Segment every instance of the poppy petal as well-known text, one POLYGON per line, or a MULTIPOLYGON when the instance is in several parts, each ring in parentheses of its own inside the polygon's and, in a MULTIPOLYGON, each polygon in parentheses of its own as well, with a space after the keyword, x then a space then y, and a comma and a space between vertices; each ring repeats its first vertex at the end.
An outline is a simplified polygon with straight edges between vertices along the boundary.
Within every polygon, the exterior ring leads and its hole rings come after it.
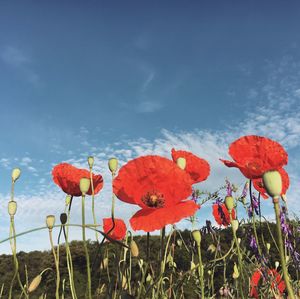
MULTIPOLYGON (((69 195, 76 196, 81 196, 82 194, 80 190, 79 184, 81 178, 90 178, 90 172, 85 169, 80 169, 71 165, 67 163, 60 163, 53 168, 52 172, 53 180, 63 191, 69 195)), ((103 179, 101 175, 92 174, 93 184, 94 190, 94 194, 96 194, 102 189, 103 185, 103 179)), ((87 193, 88 195, 92 195, 92 189, 91 186, 87 193)))
POLYGON ((120 219, 114 218, 115 227, 114 225, 113 227, 113 222, 112 218, 104 218, 103 221, 103 230, 106 234, 109 232, 108 236, 115 240, 119 240, 119 241, 124 239, 126 235, 126 231, 127 231, 126 225, 122 219, 120 219), (113 228, 113 229, 110 233, 109 231, 113 228))
POLYGON ((175 163, 176 163, 177 159, 181 157, 186 159, 186 168, 184 169, 191 177, 195 184, 196 183, 206 180, 210 173, 210 167, 209 163, 205 160, 189 152, 181 150, 176 151, 175 149, 172 149, 171 154, 172 152, 172 158, 175 163))
POLYGON ((164 200, 164 206, 169 206, 179 202, 189 197, 192 192, 192 181, 189 175, 170 160, 166 158, 158 156, 152 156, 150 155, 137 158, 130 161, 119 170, 118 176, 114 179, 113 186, 114 192, 119 199, 125 202, 139 205, 143 208, 149 208, 142 200, 146 193, 154 191, 163 194, 164 200))
POLYGON ((142 230, 146 232, 151 232, 155 230, 159 230, 169 224, 174 224, 186 217, 193 216, 199 207, 194 201, 190 200, 183 202, 181 202, 173 206, 167 208, 151 209, 150 208, 146 209, 142 209, 135 213, 135 214, 130 220, 131 227, 135 230, 142 230))

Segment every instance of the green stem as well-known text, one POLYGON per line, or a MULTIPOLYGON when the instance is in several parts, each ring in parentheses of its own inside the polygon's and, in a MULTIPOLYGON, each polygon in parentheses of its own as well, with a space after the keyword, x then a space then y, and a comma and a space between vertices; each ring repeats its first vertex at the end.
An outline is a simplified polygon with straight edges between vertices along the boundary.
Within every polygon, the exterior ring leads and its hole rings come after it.
POLYGON ((201 297, 204 298, 205 298, 204 285, 203 268, 202 258, 201 251, 201 243, 200 243, 198 244, 197 245, 197 249, 199 261, 198 270, 199 277, 201 289, 201 297))
POLYGON ((87 245, 86 241, 85 226, 85 195, 82 195, 82 235, 84 247, 86 258, 87 277, 88 279, 88 298, 91 299, 92 299, 91 288, 91 277, 90 266, 90 262, 87 245))
POLYGON ((289 275, 286 263, 284 252, 284 248, 282 238, 282 234, 280 222, 280 214, 279 199, 277 198, 273 198, 273 201, 276 218, 276 225, 278 237, 279 252, 281 261, 281 263, 283 274, 284 279, 288 293, 288 295, 290 299, 294 299, 296 298, 291 284, 289 275))
MULTIPOLYGON (((94 189, 92 173, 92 169, 90 166, 90 178, 92 193, 92 212, 94 224, 98 223, 96 222, 95 209, 95 198, 94 189)), ((97 231, 95 233, 97 242, 99 243, 99 237, 97 231)))

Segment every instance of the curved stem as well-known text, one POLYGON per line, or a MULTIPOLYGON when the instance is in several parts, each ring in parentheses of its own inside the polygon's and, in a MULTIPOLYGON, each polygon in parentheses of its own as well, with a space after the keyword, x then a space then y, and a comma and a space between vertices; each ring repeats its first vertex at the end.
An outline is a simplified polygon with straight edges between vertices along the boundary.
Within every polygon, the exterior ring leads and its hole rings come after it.
POLYGON ((198 270, 199 277, 201 288, 201 297, 204 298, 205 298, 204 287, 203 267, 201 251, 201 245, 199 245, 202 243, 197 244, 197 249, 199 261, 198 270))

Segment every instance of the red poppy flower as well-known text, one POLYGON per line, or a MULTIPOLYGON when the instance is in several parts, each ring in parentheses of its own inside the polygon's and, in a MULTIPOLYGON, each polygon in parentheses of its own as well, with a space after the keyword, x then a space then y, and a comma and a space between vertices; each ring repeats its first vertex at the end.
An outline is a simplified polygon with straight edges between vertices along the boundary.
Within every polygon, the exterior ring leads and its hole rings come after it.
POLYGON ((139 205, 142 209, 137 212, 130 220, 130 224, 134 230, 143 230, 147 232, 159 229, 168 224, 173 224, 186 217, 191 216, 196 212, 199 207, 195 202, 191 200, 183 201, 191 195, 193 182, 187 173, 170 160, 159 156, 143 156, 130 161, 120 169, 118 175, 115 179, 113 184, 114 192, 119 199, 128 203, 139 205))
POLYGON ((231 167, 237 167, 247 178, 251 179, 260 178, 263 174, 265 172, 269 170, 277 170, 281 168, 288 163, 288 156, 286 152, 282 146, 278 143, 268 138, 254 135, 250 135, 248 136, 244 136, 238 139, 231 144, 229 148, 229 155, 233 158, 234 162, 220 159, 226 166, 231 167))
MULTIPOLYGON (((283 195, 286 194, 287 190, 289 187, 289 177, 287 172, 282 168, 278 169, 278 171, 280 173, 282 180, 282 190, 281 194, 283 195)), ((266 191, 263 186, 263 182, 261 178, 257 179, 254 179, 253 181, 253 185, 256 190, 261 194, 264 199, 267 199, 268 197, 268 193, 267 195, 266 191)))
POLYGON ((126 225, 122 219, 120 219, 114 218, 115 225, 114 228, 113 227, 113 222, 112 218, 104 218, 103 221, 103 230, 106 234, 113 228, 113 230, 108 234, 111 238, 115 240, 119 240, 119 241, 124 239, 126 235, 126 231, 127 231, 126 225))
MULTIPOLYGON (((219 225, 228 226, 230 223, 230 216, 229 212, 224 203, 216 203, 212 205, 213 209, 213 215, 216 221, 219 225)), ((234 219, 236 218, 236 214, 234 208, 232 211, 232 219, 234 219)))
MULTIPOLYGON (((83 169, 79 169, 67 163, 62 163, 55 166, 52 171, 53 180, 63 191, 69 195, 74 196, 81 196, 82 194, 80 190, 79 184, 81 178, 90 178, 90 171, 83 169)), ((101 175, 96 175, 92 174, 94 190, 94 194, 96 194, 102 189, 103 185, 103 179, 101 175)), ((92 194, 91 186, 87 193, 88 195, 92 194)))
POLYGON ((207 161, 189 152, 181 150, 176 151, 175 149, 172 149, 171 154, 172 152, 172 158, 175 163, 176 163, 177 159, 181 157, 186 159, 186 167, 184 170, 189 174, 195 184, 196 183, 206 180, 210 173, 210 166, 207 161))
MULTIPOLYGON (((280 275, 275 269, 269 269, 268 272, 268 277, 266 278, 270 279, 271 283, 271 288, 278 290, 281 294, 283 293, 286 287, 285 284, 280 275)), ((258 270, 253 273, 250 284, 251 288, 250 295, 250 297, 259 298, 258 295, 258 289, 259 285, 261 282, 262 274, 261 270, 258 270)), ((263 276, 263 282, 261 283, 265 283, 265 279, 263 276)))

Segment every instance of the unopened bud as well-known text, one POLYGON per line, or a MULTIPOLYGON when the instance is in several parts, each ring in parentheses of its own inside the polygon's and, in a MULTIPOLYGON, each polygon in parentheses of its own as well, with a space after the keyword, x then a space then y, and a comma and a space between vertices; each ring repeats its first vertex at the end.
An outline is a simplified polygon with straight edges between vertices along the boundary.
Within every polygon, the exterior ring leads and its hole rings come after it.
POLYGON ((270 243, 266 243, 267 250, 269 251, 271 247, 271 244, 270 243))
POLYGON ((16 214, 17 208, 17 202, 12 200, 13 201, 9 201, 8 206, 8 212, 11 217, 12 217, 16 214))
POLYGON ((275 268, 277 269, 279 266, 279 262, 277 260, 275 263, 275 268))
POLYGON ((115 158, 111 158, 110 160, 109 158, 108 165, 110 170, 112 174, 115 174, 118 168, 118 160, 115 158))
POLYGON ((238 220, 235 219, 234 221, 233 219, 231 223, 233 231, 236 232, 238 230, 239 224, 238 220))
POLYGON ((82 195, 85 195, 88 191, 90 187, 90 179, 86 178, 81 178, 80 181, 80 190, 82 193, 82 195))
POLYGON ((213 244, 209 245, 209 246, 207 250, 211 252, 212 253, 214 253, 216 250, 216 246, 213 244))
POLYGON ((88 159, 88 164, 90 169, 92 169, 94 162, 94 157, 93 156, 89 156, 88 159))
POLYGON ((186 168, 186 159, 182 157, 179 157, 176 162, 176 163, 178 166, 179 167, 183 170, 186 168))
POLYGON ((31 282, 28 288, 28 292, 30 293, 36 290, 38 287, 41 281, 42 277, 41 275, 37 275, 31 282))
POLYGON ((181 239, 177 239, 177 241, 176 241, 178 246, 181 247, 183 242, 182 241, 181 239))
POLYGON ((237 238, 238 244, 242 243, 241 242, 241 239, 239 238, 237 238))
POLYGON ((280 197, 282 190, 282 180, 281 176, 279 172, 275 170, 276 171, 268 171, 263 174, 263 184, 265 189, 269 196, 273 197, 271 198, 276 198, 280 197))
POLYGON ((139 249, 137 244, 133 239, 130 244, 131 255, 134 257, 138 257, 139 253, 139 249))
POLYGON ((65 201, 65 205, 68 206, 70 204, 71 200, 71 196, 69 195, 67 195, 65 201))
POLYGON ((14 168, 12 171, 12 181, 14 182, 20 177, 21 171, 19 168, 14 168))
POLYGON ((208 270, 208 275, 211 275, 212 273, 212 271, 210 270, 208 270))
POLYGON ((103 259, 100 264, 100 269, 103 270, 107 268, 108 264, 108 258, 107 257, 103 259))
POLYGON ((55 216, 53 215, 48 215, 46 218, 46 224, 49 230, 52 230, 55 224, 55 216))
POLYGON ((234 271, 232 276, 235 280, 236 279, 239 277, 239 273, 238 268, 235 262, 234 264, 234 271))

